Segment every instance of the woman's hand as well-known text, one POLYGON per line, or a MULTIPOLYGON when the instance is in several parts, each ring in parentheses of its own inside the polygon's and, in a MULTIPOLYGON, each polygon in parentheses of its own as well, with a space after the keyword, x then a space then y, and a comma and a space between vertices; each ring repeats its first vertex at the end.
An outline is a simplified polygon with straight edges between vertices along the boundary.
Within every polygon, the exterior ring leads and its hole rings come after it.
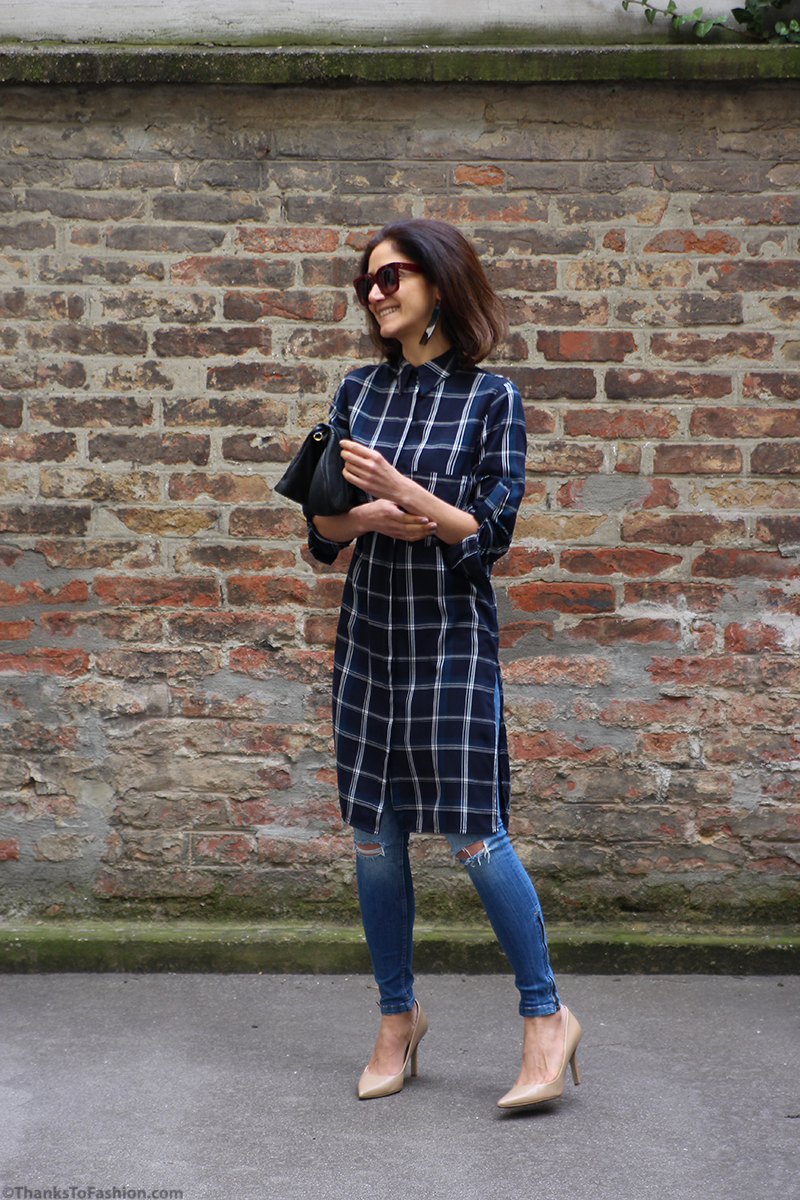
POLYGON ((343 439, 340 444, 341 453, 344 465, 343 474, 346 480, 376 498, 392 501, 402 507, 401 500, 404 489, 407 490, 408 480, 384 458, 380 452, 348 439, 343 439))
MULTIPOLYGON (((388 502, 394 513, 383 507, 376 516, 381 524, 372 524, 368 528, 408 541, 414 541, 434 533, 446 544, 455 544, 478 531, 478 523, 474 516, 440 499, 419 484, 405 476, 388 462, 379 452, 345 438, 340 444, 344 464, 343 474, 346 479, 382 502, 388 502), (419 526, 418 521, 426 521, 426 525, 419 526)), ((350 514, 364 511, 372 506, 366 505, 359 509, 352 509, 350 514)))

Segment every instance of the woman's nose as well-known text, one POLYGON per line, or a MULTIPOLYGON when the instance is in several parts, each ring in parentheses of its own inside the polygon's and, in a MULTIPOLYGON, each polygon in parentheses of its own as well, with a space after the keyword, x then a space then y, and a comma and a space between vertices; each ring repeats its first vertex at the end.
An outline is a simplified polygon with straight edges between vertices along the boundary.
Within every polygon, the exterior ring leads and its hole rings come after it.
POLYGON ((368 302, 373 303, 383 298, 383 293, 379 287, 377 281, 375 281, 370 290, 368 296, 368 302))

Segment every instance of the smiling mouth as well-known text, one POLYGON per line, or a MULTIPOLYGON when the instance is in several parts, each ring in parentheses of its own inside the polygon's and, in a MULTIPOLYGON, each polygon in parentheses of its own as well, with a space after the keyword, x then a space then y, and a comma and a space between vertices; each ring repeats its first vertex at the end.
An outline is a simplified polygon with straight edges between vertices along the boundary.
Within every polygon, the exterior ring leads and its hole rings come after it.
POLYGON ((399 311, 399 305, 395 305, 384 309, 377 310, 376 316, 379 321, 397 311, 399 311))

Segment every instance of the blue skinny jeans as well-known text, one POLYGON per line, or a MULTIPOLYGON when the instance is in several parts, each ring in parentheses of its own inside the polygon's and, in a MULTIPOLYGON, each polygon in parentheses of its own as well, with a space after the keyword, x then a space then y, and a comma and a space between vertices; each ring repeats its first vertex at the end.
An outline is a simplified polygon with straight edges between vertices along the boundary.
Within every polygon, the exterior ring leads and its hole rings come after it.
MULTIPOLYGON (((550 964, 542 914, 536 891, 512 846, 504 827, 486 838, 456 834, 446 834, 452 855, 467 868, 495 933, 512 966, 520 996, 519 1011, 522 1016, 547 1015, 559 1010, 560 1004, 550 964), (477 851, 466 856, 459 853, 478 844, 477 851)), ((363 924, 383 1014, 405 1012, 414 1005, 412 962, 414 911, 414 894, 408 852, 409 835, 400 828, 389 802, 383 811, 378 835, 355 829, 357 884, 363 924)))

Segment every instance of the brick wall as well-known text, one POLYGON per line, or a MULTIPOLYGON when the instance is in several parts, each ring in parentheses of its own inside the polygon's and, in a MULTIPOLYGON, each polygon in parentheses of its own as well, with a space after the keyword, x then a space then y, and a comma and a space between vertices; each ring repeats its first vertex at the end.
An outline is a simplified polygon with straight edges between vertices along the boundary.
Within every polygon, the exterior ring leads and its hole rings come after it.
MULTIPOLYGON (((2 758, 0 881, 6 909, 55 913, 139 910, 349 916, 354 912, 353 858, 337 813, 328 706, 331 647, 345 562, 325 570, 308 559, 299 512, 271 490, 306 429, 324 415, 337 378, 370 351, 347 285, 368 232, 398 214, 445 217, 473 237, 508 304, 512 330, 497 363, 521 387, 529 426, 528 486, 513 551, 496 569, 514 793, 513 832, 551 915, 606 916, 619 912, 785 919, 799 908, 800 438, 800 87, 781 85, 472 86, 297 90, 245 88, 8 88, 0 92, 0 394, 2 758)), ((422 911, 430 916, 471 912, 471 892, 438 838, 413 841, 422 911)))

